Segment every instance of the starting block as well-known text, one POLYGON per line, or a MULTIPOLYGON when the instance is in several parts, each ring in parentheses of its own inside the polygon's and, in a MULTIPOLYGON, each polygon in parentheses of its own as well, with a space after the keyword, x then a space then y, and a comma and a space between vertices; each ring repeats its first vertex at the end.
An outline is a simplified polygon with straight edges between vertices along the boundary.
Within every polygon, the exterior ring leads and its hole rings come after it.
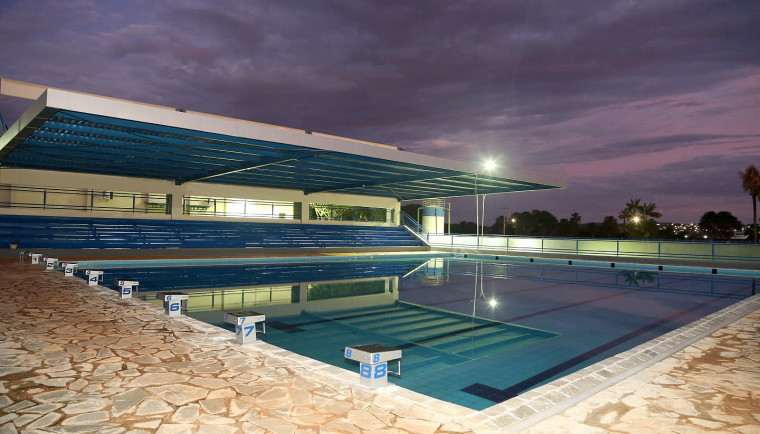
POLYGON ((127 280, 123 280, 115 279, 114 284, 119 287, 120 291, 120 295, 122 299, 128 298, 132 297, 133 292, 137 292, 139 284, 139 281, 127 280))
POLYGON ((99 283, 103 281, 103 274, 104 272, 100 270, 86 270, 85 273, 88 277, 88 285, 91 286, 95 286, 99 283))
POLYGON ((58 263, 58 258, 46 257, 45 260, 45 269, 46 271, 50 271, 54 270, 58 263))
POLYGON ((377 344, 370 344, 351 347, 345 347, 344 354, 345 358, 360 362, 360 385, 370 389, 374 389, 388 385, 387 377, 389 372, 399 376, 401 375, 401 364, 402 350, 377 344), (390 371, 388 368, 388 361, 397 361, 397 371, 390 371))
POLYGON ((169 316, 182 316, 182 302, 184 301, 186 306, 189 297, 187 294, 182 292, 159 292, 156 296, 157 299, 163 300, 164 307, 165 313, 169 316))
POLYGON ((30 253, 31 259, 31 263, 36 265, 41 263, 41 259, 43 255, 41 254, 36 253, 32 253, 31 255, 30 253))
POLYGON ((63 269, 65 278, 66 277, 73 277, 76 272, 78 267, 78 263, 70 263, 66 262, 68 263, 63 263, 63 269))
POLYGON ((249 311, 239 311, 237 312, 229 312, 225 313, 224 320, 226 322, 235 325, 236 341, 239 344, 244 344, 257 341, 257 332, 266 333, 265 320, 265 315, 257 312, 249 311), (257 330, 256 326, 257 322, 262 324, 262 330, 257 330))

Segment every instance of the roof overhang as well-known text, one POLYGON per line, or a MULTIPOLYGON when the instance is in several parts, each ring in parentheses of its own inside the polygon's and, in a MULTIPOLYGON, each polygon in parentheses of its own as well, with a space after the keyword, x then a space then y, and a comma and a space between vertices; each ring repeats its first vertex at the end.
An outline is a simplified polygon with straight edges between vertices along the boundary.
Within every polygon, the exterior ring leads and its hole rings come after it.
POLYGON ((410 200, 563 188, 565 182, 502 169, 498 175, 486 174, 474 164, 403 151, 395 147, 289 128, 76 92, 44 87, 0 78, 0 94, 34 100, 31 106, 0 138, 0 165, 7 167, 76 172, 170 180, 176 183, 204 182, 301 190, 305 193, 327 192, 392 197, 402 200, 410 200))

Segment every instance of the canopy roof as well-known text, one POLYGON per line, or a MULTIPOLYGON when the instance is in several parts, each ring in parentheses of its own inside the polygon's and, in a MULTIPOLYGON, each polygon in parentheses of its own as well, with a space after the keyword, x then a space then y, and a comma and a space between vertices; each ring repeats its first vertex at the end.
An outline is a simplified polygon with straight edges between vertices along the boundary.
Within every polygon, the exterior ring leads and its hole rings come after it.
POLYGON ((326 192, 392 197, 408 200, 561 188, 564 182, 509 171, 498 175, 479 173, 476 165, 403 151, 395 147, 235 119, 33 85, 2 79, 0 83, 0 94, 36 99, 34 103, 0 139, 0 166, 9 167, 88 173, 169 180, 179 184, 187 182, 203 182, 300 190, 305 193, 326 192))

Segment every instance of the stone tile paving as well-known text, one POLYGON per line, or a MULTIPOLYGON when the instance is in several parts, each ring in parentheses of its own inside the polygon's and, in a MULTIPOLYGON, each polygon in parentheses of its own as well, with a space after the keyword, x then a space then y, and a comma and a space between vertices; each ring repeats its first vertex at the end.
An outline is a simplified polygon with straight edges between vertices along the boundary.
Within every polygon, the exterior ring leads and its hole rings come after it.
MULTIPOLYGON (((559 380, 559 393, 520 397, 480 413, 393 386, 372 392, 355 385, 359 375, 260 342, 243 347, 233 344, 230 333, 188 318, 169 319, 156 307, 137 300, 119 300, 115 292, 99 287, 89 287, 79 278, 63 278, 60 272, 47 272, 28 264, 9 264, 0 271, 0 334, 0 432, 104 432, 108 433, 237 432, 503 432, 551 407, 588 379, 559 380), (530 413, 520 414, 522 402, 530 402, 530 413), (505 414, 505 407, 516 411, 505 414)), ((756 312, 630 378, 530 428, 528 432, 696 432, 714 430, 729 432, 760 432, 759 359, 760 312, 756 312)), ((594 373, 601 381, 607 369, 613 375, 625 359, 612 358, 598 365, 594 373)))
POLYGON ((528 433, 618 432, 623 433, 688 433, 697 432, 760 433, 760 311, 756 311, 656 364, 583 401, 560 414, 549 418, 528 429, 528 433))
POLYGON ((356 385, 358 374, 307 359, 262 342, 241 347, 234 343, 232 333, 187 318, 171 319, 156 307, 138 300, 119 300, 115 292, 101 287, 88 287, 83 279, 62 277, 61 272, 48 272, 28 264, 8 264, 0 273, 0 334, 0 433, 31 432, 175 433, 184 432, 242 433, 375 432, 457 432, 494 431, 483 424, 488 418, 476 411, 438 401, 394 386, 373 393, 356 385))

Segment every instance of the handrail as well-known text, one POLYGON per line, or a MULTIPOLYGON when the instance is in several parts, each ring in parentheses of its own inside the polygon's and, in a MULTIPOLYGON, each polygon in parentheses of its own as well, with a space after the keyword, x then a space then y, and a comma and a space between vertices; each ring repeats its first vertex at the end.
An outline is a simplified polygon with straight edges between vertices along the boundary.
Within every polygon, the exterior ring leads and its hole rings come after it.
POLYGON ((429 244, 430 235, 429 231, 425 228, 411 216, 407 213, 401 210, 401 224, 420 239, 427 244, 429 244))

